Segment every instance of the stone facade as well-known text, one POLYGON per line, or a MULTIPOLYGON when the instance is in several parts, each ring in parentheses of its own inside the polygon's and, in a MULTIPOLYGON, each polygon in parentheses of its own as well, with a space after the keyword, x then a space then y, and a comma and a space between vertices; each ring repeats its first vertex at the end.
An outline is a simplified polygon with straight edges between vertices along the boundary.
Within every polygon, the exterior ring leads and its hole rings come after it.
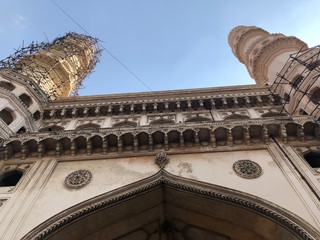
POLYGON ((274 62, 306 45, 300 40, 282 35, 271 35, 262 29, 253 27, 237 27, 230 33, 229 42, 235 55, 246 65, 251 75, 256 78, 258 84, 254 85, 112 95, 90 96, 54 99, 29 76, 10 68, 1 68, 0 73, 1 128, 0 197, 0 239, 236 239, 320 239, 320 160, 319 141, 320 129, 314 115, 286 111, 282 91, 272 91, 271 77, 275 77, 274 62))

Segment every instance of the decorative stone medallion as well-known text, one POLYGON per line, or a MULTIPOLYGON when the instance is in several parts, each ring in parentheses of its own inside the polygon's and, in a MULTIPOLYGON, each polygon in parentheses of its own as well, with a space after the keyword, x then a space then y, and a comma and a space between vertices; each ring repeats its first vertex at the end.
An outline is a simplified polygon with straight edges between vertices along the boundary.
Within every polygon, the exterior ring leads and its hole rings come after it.
POLYGON ((253 161, 249 160, 239 160, 233 164, 233 169, 236 174, 241 177, 250 179, 259 177, 262 173, 262 169, 260 165, 257 163, 253 161))
POLYGON ((65 179, 65 184, 67 188, 76 189, 82 188, 83 187, 89 183, 92 179, 92 174, 90 171, 86 170, 78 170, 69 174, 65 179))
POLYGON ((161 169, 165 167, 165 165, 169 163, 169 158, 165 152, 163 151, 162 151, 158 153, 155 158, 155 162, 161 169))

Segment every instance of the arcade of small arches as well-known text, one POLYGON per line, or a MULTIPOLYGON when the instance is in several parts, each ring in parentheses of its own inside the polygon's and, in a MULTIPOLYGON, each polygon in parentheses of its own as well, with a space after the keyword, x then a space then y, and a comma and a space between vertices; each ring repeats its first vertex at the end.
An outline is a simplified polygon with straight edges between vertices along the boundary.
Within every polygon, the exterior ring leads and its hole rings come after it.
POLYGON ((320 129, 316 123, 311 122, 307 122, 301 125, 295 123, 279 124, 270 122, 259 125, 235 125, 229 128, 222 126, 217 126, 213 127, 212 123, 190 124, 182 126, 157 126, 157 128, 150 128, 142 127, 138 128, 114 129, 101 129, 97 131, 88 130, 72 131, 57 131, 48 133, 36 134, 29 134, 25 140, 21 138, 17 137, 2 147, 1 158, 5 160, 14 159, 25 159, 29 157, 36 157, 41 158, 47 156, 69 156, 73 157, 77 155, 84 154, 89 156, 95 154, 132 154, 143 151, 166 150, 183 151, 192 149, 203 148, 208 149, 226 146, 230 147, 245 145, 249 146, 255 144, 269 144, 271 138, 280 138, 285 144, 289 141, 298 141, 303 142, 309 140, 316 140, 320 135, 320 129))

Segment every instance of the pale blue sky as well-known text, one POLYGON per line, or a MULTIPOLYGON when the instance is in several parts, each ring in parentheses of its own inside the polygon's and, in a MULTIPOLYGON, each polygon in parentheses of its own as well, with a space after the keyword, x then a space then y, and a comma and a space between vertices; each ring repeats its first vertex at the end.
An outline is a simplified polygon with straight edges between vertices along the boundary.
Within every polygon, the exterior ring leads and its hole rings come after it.
MULTIPOLYGON (((53 0, 59 5, 93 36, 103 40, 102 44, 118 58, 154 91, 162 90, 248 84, 253 83, 244 67, 232 54, 227 42, 227 37, 230 30, 237 25, 256 25, 272 33, 280 32, 289 35, 294 35, 302 39, 310 46, 320 45, 320 0, 270 0, 266 1, 252 0, 123 0, 53 0)), ((49 0, 0 0, 0 58, 2 59, 13 53, 13 49, 19 47, 23 41, 25 45, 33 41, 45 41, 47 36, 50 41, 56 37, 70 31, 85 33, 49 0)), ((104 51, 94 73, 84 83, 84 89, 80 90, 80 95, 92 95, 110 93, 149 91, 144 85, 139 82, 107 53, 104 51)))

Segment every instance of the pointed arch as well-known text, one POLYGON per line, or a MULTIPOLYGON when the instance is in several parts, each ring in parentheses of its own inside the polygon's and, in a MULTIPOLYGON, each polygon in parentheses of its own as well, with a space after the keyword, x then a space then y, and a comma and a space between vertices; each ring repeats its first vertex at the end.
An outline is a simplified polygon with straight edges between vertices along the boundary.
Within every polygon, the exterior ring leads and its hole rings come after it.
MULTIPOLYGON (((85 201, 57 214, 36 227, 24 236, 21 240, 34 239, 65 239, 66 237, 74 239, 86 238, 91 239, 102 239, 106 238, 113 239, 124 236, 143 228, 145 215, 156 220, 155 234, 159 234, 161 222, 170 228, 170 223, 183 222, 185 226, 189 226, 199 229, 205 229, 215 236, 223 236, 227 239, 234 238, 249 239, 268 239, 272 240, 281 239, 319 239, 320 235, 319 231, 292 213, 276 205, 258 197, 235 190, 216 185, 203 183, 172 175, 164 170, 160 170, 155 175, 85 201), (116 224, 127 227, 118 228, 116 232, 110 230, 116 224), (159 212, 158 204, 166 206, 159 209, 164 213, 159 212), (164 214, 165 219, 160 220, 159 214, 164 214), (112 217, 114 212, 117 212, 117 217, 112 217), (204 222, 213 224, 202 225, 204 222), (240 234, 244 234, 241 238, 240 234)), ((150 238, 152 233, 144 231, 150 238)), ((150 220, 146 219, 148 224, 150 220)))

